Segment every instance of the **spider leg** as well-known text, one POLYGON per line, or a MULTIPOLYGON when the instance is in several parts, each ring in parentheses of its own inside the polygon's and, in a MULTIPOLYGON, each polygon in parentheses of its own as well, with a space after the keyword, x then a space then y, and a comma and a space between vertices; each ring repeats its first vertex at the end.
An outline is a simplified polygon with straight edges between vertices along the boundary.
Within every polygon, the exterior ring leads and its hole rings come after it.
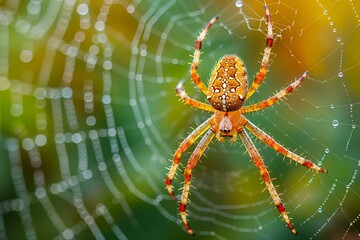
POLYGON ((243 128, 240 132, 239 130, 239 135, 243 142, 247 151, 252 159, 255 165, 258 169, 260 172, 261 176, 264 181, 273 201, 276 206, 278 210, 281 214, 287 225, 291 231, 295 234, 297 234, 297 233, 290 220, 279 196, 273 184, 268 171, 264 164, 264 163, 258 151, 253 143, 244 129, 243 128))
POLYGON ((201 81, 200 76, 197 72, 201 51, 201 49, 202 43, 207 33, 216 20, 220 17, 216 16, 215 15, 205 27, 200 34, 197 39, 195 43, 195 48, 194 52, 193 61, 191 65, 191 77, 194 82, 199 89, 206 95, 207 95, 207 88, 203 82, 201 81))
POLYGON ((327 170, 321 168, 310 161, 290 151, 283 146, 277 142, 271 137, 252 123, 250 121, 246 120, 247 121, 245 125, 247 129, 248 129, 258 138, 263 142, 272 148, 276 151, 296 162, 308 168, 316 171, 317 172, 327 173, 327 170))
POLYGON ((212 106, 209 105, 196 100, 189 97, 185 91, 183 87, 183 81, 180 81, 177 85, 176 90, 177 94, 181 97, 184 102, 192 106, 206 111, 213 112, 215 111, 212 106))
POLYGON ((241 109, 241 113, 247 113, 261 110, 270 106, 277 102, 279 99, 285 96, 294 90, 307 76, 307 72, 304 72, 301 77, 300 77, 283 89, 279 92, 277 93, 273 96, 265 100, 255 104, 248 106, 242 107, 241 109))
POLYGON ((266 74, 271 51, 273 43, 273 32, 269 9, 268 8, 266 4, 264 7, 265 8, 267 27, 267 32, 266 45, 264 49, 264 52, 259 72, 257 73, 253 82, 248 91, 246 98, 247 99, 256 91, 264 79, 266 74))
POLYGON ((191 185, 191 174, 194 167, 195 167, 199 160, 201 156, 215 135, 215 134, 212 129, 209 129, 199 143, 190 157, 184 172, 184 186, 180 202, 179 209, 182 220, 185 227, 189 234, 194 235, 193 231, 190 227, 188 223, 186 215, 186 211, 188 199, 188 197, 191 185))
POLYGON ((205 131, 211 126, 210 122, 211 118, 210 118, 204 122, 200 125, 192 132, 190 134, 187 138, 185 138, 178 148, 174 155, 174 157, 172 165, 169 170, 167 177, 165 181, 166 187, 170 196, 172 196, 175 200, 172 183, 174 177, 177 169, 179 165, 181 156, 183 152, 185 152, 205 131))

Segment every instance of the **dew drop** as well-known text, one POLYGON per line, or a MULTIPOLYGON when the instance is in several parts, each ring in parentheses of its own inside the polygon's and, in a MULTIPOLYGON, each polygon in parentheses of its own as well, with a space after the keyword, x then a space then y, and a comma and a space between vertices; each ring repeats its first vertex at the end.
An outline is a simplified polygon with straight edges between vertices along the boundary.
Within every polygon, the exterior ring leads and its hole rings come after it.
POLYGON ((334 104, 331 104, 330 107, 332 109, 336 108, 335 107, 334 104))
POLYGON ((328 10, 324 10, 323 13, 325 15, 329 14, 328 13, 328 10))
POLYGON ((336 41, 337 40, 339 42, 343 39, 341 37, 337 37, 336 41))
POLYGON ((236 1, 235 6, 239 8, 241 8, 243 6, 243 2, 241 0, 237 0, 239 1, 236 1))
POLYGON ((0 77, 0 91, 4 91, 8 89, 9 87, 10 89, 11 84, 9 80, 7 79, 9 78, 4 77, 0 77))
POLYGON ((72 239, 74 236, 74 234, 72 230, 69 229, 65 229, 67 230, 63 231, 62 235, 64 239, 72 239))
POLYGON ((133 5, 128 5, 127 10, 127 12, 131 14, 135 12, 135 6, 133 5))
POLYGON ((352 129, 356 129, 356 125, 354 123, 352 126, 352 129))
POLYGON ((338 75, 338 77, 341 77, 339 78, 343 77, 343 72, 339 72, 338 75))
POLYGON ((335 118, 332 122, 333 127, 335 128, 339 125, 339 121, 336 119, 335 118))
POLYGON ((33 52, 30 50, 23 50, 20 54, 20 60, 25 63, 28 63, 32 61, 33 57, 33 52))
POLYGON ((77 8, 77 12, 78 14, 83 16, 84 15, 88 14, 89 10, 89 8, 87 4, 83 3, 79 4, 77 8))
POLYGON ((330 152, 329 148, 326 148, 325 151, 325 153, 329 153, 330 152))
POLYGON ((323 211, 321 207, 318 208, 318 213, 322 213, 322 211, 323 211))

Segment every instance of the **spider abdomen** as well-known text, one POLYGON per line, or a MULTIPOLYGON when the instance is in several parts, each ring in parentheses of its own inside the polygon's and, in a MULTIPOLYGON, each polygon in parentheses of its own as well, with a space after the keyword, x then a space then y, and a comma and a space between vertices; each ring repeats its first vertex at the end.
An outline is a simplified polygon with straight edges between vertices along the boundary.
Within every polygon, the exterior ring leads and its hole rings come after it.
POLYGON ((247 78, 247 74, 246 69, 242 60, 238 57, 234 55, 226 55, 220 59, 215 66, 210 78, 207 96, 208 100, 214 109, 225 112, 234 111, 240 109, 243 104, 246 97, 248 83, 247 78))

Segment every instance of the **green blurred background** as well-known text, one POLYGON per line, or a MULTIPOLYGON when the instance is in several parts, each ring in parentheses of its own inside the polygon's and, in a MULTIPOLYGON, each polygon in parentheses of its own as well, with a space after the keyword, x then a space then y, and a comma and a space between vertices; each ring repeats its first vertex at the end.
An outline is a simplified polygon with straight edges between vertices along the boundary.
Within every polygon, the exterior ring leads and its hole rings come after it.
MULTIPOLYGON (((2 0, 0 4, 0 162, 0 239, 183 239, 190 238, 182 227, 177 210, 177 203, 167 196, 164 181, 173 154, 181 141, 191 130, 209 117, 208 113, 187 106, 179 101, 174 89, 179 80, 185 80, 185 87, 190 96, 202 101, 207 99, 192 85, 189 73, 195 39, 204 25, 216 14, 221 18, 212 28, 203 44, 199 71, 205 84, 216 61, 225 54, 237 54, 245 61, 251 81, 259 67, 266 36, 264 1, 167 1, 163 0, 127 1, 77 1, 73 0, 35 1, 2 0)), ((195 170, 189 213, 190 224, 198 235, 193 239, 359 239, 360 194, 359 165, 360 84, 359 23, 360 5, 358 1, 280 1, 267 1, 272 17, 275 39, 270 69, 265 82, 247 103, 257 102, 270 96, 307 70, 309 76, 296 91, 279 104, 258 113, 246 115, 250 120, 286 146, 328 169, 330 174, 316 174, 292 163, 254 139, 268 167, 299 234, 295 238, 282 221, 263 184, 241 143, 220 143, 214 140, 195 170)), ((182 180, 180 172, 174 184, 176 190, 181 187, 182 180)), ((184 163, 190 155, 193 146, 182 158, 184 163)))

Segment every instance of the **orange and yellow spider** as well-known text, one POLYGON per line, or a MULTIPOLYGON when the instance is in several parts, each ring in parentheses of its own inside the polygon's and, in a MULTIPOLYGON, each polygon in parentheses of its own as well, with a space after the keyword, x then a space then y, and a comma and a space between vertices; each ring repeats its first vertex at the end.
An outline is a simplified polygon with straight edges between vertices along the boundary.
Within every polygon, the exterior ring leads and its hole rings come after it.
POLYGON ((219 141, 223 141, 225 137, 232 137, 232 141, 236 141, 236 136, 239 135, 253 162, 258 169, 274 203, 291 231, 295 234, 297 233, 290 220, 283 204, 273 184, 268 171, 258 151, 246 131, 245 128, 266 144, 281 154, 302 165, 317 172, 327 173, 327 170, 321 168, 310 161, 292 152, 279 143, 244 117, 243 114, 256 111, 267 108, 289 93, 301 83, 307 76, 307 72, 279 92, 267 99, 258 103, 248 106, 243 106, 244 102, 256 91, 265 77, 267 71, 270 54, 273 42, 273 33, 269 9, 265 4, 265 8, 267 27, 267 33, 266 44, 259 72, 256 74, 252 85, 248 88, 247 72, 243 62, 237 55, 225 55, 216 64, 209 80, 209 87, 207 88, 201 80, 197 70, 198 67, 202 42, 210 28, 219 17, 213 17, 200 34, 195 43, 195 48, 193 60, 191 67, 191 78, 199 89, 206 95, 210 105, 198 101, 189 97, 184 90, 182 80, 176 87, 177 94, 181 97, 184 102, 194 107, 211 112, 214 114, 199 126, 187 137, 182 142, 175 153, 172 165, 165 181, 166 187, 170 195, 175 198, 173 190, 172 181, 179 165, 181 156, 201 135, 205 134, 198 144, 187 163, 184 173, 184 185, 180 202, 179 209, 182 221, 189 234, 194 234, 188 223, 186 215, 186 210, 190 188, 192 171, 197 164, 201 156, 215 135, 219 141))

